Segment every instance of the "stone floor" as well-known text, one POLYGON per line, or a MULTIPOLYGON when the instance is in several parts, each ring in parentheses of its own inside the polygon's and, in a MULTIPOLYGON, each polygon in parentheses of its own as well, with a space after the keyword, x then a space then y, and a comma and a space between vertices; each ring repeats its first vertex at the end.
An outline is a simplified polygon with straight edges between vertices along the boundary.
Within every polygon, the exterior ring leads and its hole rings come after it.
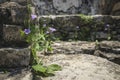
MULTIPOLYGON (((33 80, 33 76, 31 70, 27 68, 14 68, 12 69, 6 70, 6 72, 0 71, 0 80, 33 80)), ((1 69, 1 68, 0 67, 0 69, 1 69)))
MULTIPOLYGON (((5 73, 2 71, 0 71, 0 80, 116 80, 120 80, 120 43, 119 41, 106 41, 108 42, 102 41, 104 42, 99 42, 99 46, 98 48, 95 42, 87 42, 81 41, 75 42, 63 42, 59 41, 61 42, 54 42, 53 47, 53 52, 51 53, 48 52, 47 55, 44 55, 39 52, 38 53, 40 58, 43 57, 43 63, 46 63, 43 65, 55 64, 59 64, 62 68, 62 70, 55 73, 55 76, 49 77, 35 77, 32 73, 30 69, 13 69, 10 71, 6 73, 5 73), (117 62, 115 61, 117 58, 117 62), (33 78, 34 76, 34 79, 33 78)), ((18 60, 19 62, 19 59, 18 60)))
MULTIPOLYGON (((46 64, 44 65, 55 64, 53 63, 58 64, 62 66, 62 71, 57 71, 55 74, 55 76, 51 77, 42 78, 42 80, 120 80, 120 65, 117 63, 120 63, 120 43, 117 41, 107 41, 99 42, 99 47, 97 46, 95 42, 85 42, 81 41, 75 42, 63 42, 59 41, 61 42, 56 42, 52 45, 54 50, 53 51, 52 53, 48 53, 48 55, 44 56, 39 53, 40 55, 40 57, 44 57, 43 62, 46 64), (114 60, 112 63, 110 59, 118 59, 118 61, 114 63, 114 60), (112 56, 110 58, 107 56, 106 55, 112 56)), ((39 80, 38 78, 37 80, 39 80)))
POLYGON ((55 74, 55 76, 51 77, 42 78, 42 80, 120 80, 120 65, 114 63, 102 58, 96 56, 85 54, 73 54, 75 55, 69 54, 71 55, 63 54, 55 54, 53 55, 45 56, 44 60, 42 61, 44 61, 46 65, 53 64, 58 64, 62 66, 62 71, 57 71, 55 74))

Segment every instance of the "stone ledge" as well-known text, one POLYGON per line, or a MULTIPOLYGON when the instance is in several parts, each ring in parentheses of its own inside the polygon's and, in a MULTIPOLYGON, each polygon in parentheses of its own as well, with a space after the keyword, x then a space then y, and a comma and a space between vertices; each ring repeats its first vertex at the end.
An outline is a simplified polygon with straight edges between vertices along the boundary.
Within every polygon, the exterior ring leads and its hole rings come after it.
POLYGON ((111 52, 116 54, 120 54, 120 42, 118 41, 102 41, 99 45, 99 50, 107 52, 111 52))
POLYGON ((0 21, 4 24, 23 24, 25 19, 26 19, 28 11, 27 8, 27 6, 23 6, 15 2, 6 2, 2 4, 0 4, 0 18, 1 16, 0 21))
POLYGON ((58 65, 62 66, 62 71, 57 71, 55 74, 55 76, 49 77, 45 77, 41 80, 120 80, 120 65, 114 63, 102 58, 96 56, 85 54, 75 54, 71 55, 63 54, 55 54, 53 55, 45 56, 43 60, 43 63, 44 61, 46 65, 54 64, 58 64, 58 65))
POLYGON ((15 2, 20 4, 21 5, 27 5, 27 0, 10 0, 11 2, 15 2))
POLYGON ((11 68, 18 67, 24 67, 29 66, 30 60, 30 49, 28 48, 0 48, 0 67, 6 68, 10 68, 13 67, 11 68))
POLYGON ((0 35, 1 35, 1 38, 0 47, 10 47, 8 46, 15 47, 20 47, 24 46, 24 47, 28 45, 28 44, 23 36, 21 36, 21 30, 23 30, 23 26, 15 25, 3 25, 2 29, 3 28, 1 31, 2 31, 0 35))
MULTIPOLYGON (((120 64, 120 42, 118 41, 103 41, 99 42, 99 45, 95 45, 97 44, 94 42, 78 41, 75 41, 69 42, 57 41, 59 42, 55 42, 52 44, 53 50, 54 51, 50 54, 88 54, 98 56, 104 58, 105 58, 118 64, 120 64), (103 48, 105 49, 100 49, 103 48)), ((49 54, 51 53, 46 53, 49 54)))
POLYGON ((53 34, 55 37, 60 39, 61 40, 67 41, 71 39, 72 40, 84 40, 82 41, 89 40, 93 41, 98 40, 108 40, 109 34, 111 35, 111 40, 120 40, 120 33, 119 35, 120 31, 120 26, 119 28, 120 24, 119 25, 120 21, 120 16, 101 15, 88 16, 88 18, 86 15, 86 18, 82 18, 80 15, 76 14, 74 15, 56 15, 58 16, 53 15, 45 16, 46 15, 40 16, 39 17, 41 26, 42 25, 46 24, 48 26, 52 27, 56 29, 56 33, 55 31, 53 34), (107 27, 106 26, 107 24, 111 26, 107 27), (110 33, 109 31, 110 29, 110 33))
POLYGON ((0 72, 0 80, 33 80, 33 76, 31 71, 28 69, 21 69, 17 68, 19 69, 12 69, 10 70, 6 73, 5 73, 1 71, 0 72))
POLYGON ((15 41, 13 42, 25 41, 22 37, 20 31, 21 29, 22 31, 23 26, 13 25, 4 25, 3 28, 3 38, 6 42, 15 41))
POLYGON ((66 54, 72 54, 85 53, 85 52, 89 54, 93 54, 95 49, 95 43, 94 42, 90 43, 92 42, 80 41, 74 42, 76 41, 68 42, 64 42, 60 41, 62 42, 56 42, 52 45, 53 49, 53 54, 63 53, 66 54))

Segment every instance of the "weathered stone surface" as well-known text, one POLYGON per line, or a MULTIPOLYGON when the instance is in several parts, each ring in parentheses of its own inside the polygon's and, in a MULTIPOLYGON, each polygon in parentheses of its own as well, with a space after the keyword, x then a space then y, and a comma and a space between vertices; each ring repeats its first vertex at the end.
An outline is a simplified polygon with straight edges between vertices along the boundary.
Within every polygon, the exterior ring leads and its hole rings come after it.
POLYGON ((60 15, 54 16, 56 15, 51 16, 52 15, 48 16, 40 16, 40 23, 44 23, 40 25, 42 25, 46 24, 47 26, 55 28, 57 31, 53 33, 55 37, 60 39, 61 40, 94 40, 92 41, 99 40, 108 40, 109 36, 111 39, 112 40, 120 40, 120 23, 119 25, 120 21, 120 17, 118 16, 101 15, 87 16, 86 18, 82 18, 86 16, 76 15, 60 15), (107 26, 108 24, 108 28, 107 26))
POLYGON ((115 4, 112 10, 111 14, 116 15, 120 15, 120 2, 119 2, 115 4))
POLYGON ((27 0, 9 0, 12 2, 16 2, 22 5, 27 5, 27 0))
POLYGON ((100 56, 104 58, 106 58, 111 61, 116 62, 114 63, 120 64, 120 42, 118 41, 103 41, 99 43, 98 50, 96 50, 94 54, 98 56, 100 56))
MULTIPOLYGON (((52 44, 53 50, 52 54, 62 54, 60 53, 69 54, 79 54, 77 53, 82 54, 89 54, 105 58, 109 60, 118 64, 120 64, 120 42, 116 41, 107 41, 99 42, 99 46, 97 43, 93 42, 87 42, 79 41, 73 42, 75 41, 69 42, 65 42, 59 41, 61 42, 55 42, 52 44)), ((50 54, 49 52, 46 54, 50 54)))
POLYGON ((38 10, 39 14, 42 15, 50 15, 50 14, 54 15, 57 14, 55 15, 72 14, 85 14, 89 15, 93 14, 92 15, 98 14, 111 15, 109 14, 116 15, 120 15, 119 12, 120 12, 119 9, 116 8, 117 5, 118 5, 119 8, 119 5, 116 3, 119 3, 120 1, 118 0, 109 0, 109 2, 106 0, 32 0, 34 4, 38 10))
MULTIPOLYGON (((109 2, 106 0, 101 0, 100 4, 100 8, 101 14, 106 15, 106 14, 109 15, 120 15, 120 14, 117 14, 115 13, 118 12, 119 13, 120 11, 118 10, 113 11, 114 8, 115 10, 114 6, 118 3, 120 2, 120 0, 116 0, 112 1, 114 0, 109 0, 109 2)), ((118 8, 120 6, 119 4, 118 8)))
POLYGON ((4 24, 3 29, 1 33, 1 42, 0 47, 9 47, 7 46, 16 47, 14 46, 19 47, 24 47, 28 45, 28 44, 23 36, 21 36, 21 31, 23 28, 23 26, 15 25, 5 25, 4 24))
POLYGON ((3 26, 1 24, 0 26, 0 43, 2 40, 3 30, 3 26))
POLYGON ((24 67, 29 65, 30 59, 30 52, 29 48, 0 48, 0 67, 3 67, 6 68, 4 67, 8 68, 13 67, 11 68, 18 67, 24 67))
POLYGON ((5 2, 9 0, 0 0, 0 4, 5 2))
POLYGON ((23 27, 22 26, 14 25, 4 25, 3 28, 3 38, 6 42, 15 41, 13 42, 17 41, 15 42, 22 41, 23 41, 23 37, 21 36, 20 29, 21 31, 23 27))
POLYGON ((95 43, 93 42, 94 43, 89 42, 85 42, 81 41, 73 42, 74 41, 70 42, 65 42, 59 41, 61 42, 56 42, 52 45, 53 49, 53 54, 57 54, 55 53, 59 54, 60 53, 69 54, 73 54, 82 53, 93 54, 95 50, 95 43))
POLYGON ((55 76, 49 77, 43 77, 43 79, 41 80, 120 80, 120 65, 113 63, 105 59, 91 55, 85 54, 76 54, 72 55, 60 54, 55 54, 53 55, 45 56, 43 60, 43 61, 46 65, 53 64, 60 64, 58 65, 62 66, 62 71, 57 71, 55 74, 55 76))
POLYGON ((23 69, 17 68, 19 69, 12 69, 10 70, 6 73, 5 73, 1 71, 0 72, 0 80, 33 80, 33 76, 30 70, 28 69, 23 69))
POLYGON ((59 15, 60 14, 81 14, 79 13, 86 14, 96 14, 97 12, 98 6, 96 5, 100 2, 95 0, 90 1, 84 0, 50 0, 46 1, 42 0, 33 0, 33 2, 36 7, 37 8, 40 15, 44 15, 55 14, 59 15))
POLYGON ((28 15, 26 14, 28 13, 27 8, 26 6, 22 6, 15 2, 6 2, 2 4, 0 4, 0 10, 2 11, 0 15, 1 16, 2 16, 0 19, 0 21, 4 20, 3 23, 6 24, 6 23, 9 24, 11 23, 12 25, 12 23, 16 24, 20 24, 25 22, 24 21, 28 15), (6 15, 7 15, 7 16, 6 17, 6 15))
POLYGON ((18 3, 22 5, 27 5, 27 0, 0 0, 0 4, 7 2, 14 2, 18 3))
POLYGON ((11 14, 9 10, 4 8, 1 8, 0 6, 0 24, 7 23, 5 22, 10 23, 11 22, 10 19, 11 14))
POLYGON ((100 41, 99 48, 100 50, 108 52, 113 52, 117 54, 117 53, 120 54, 120 42, 118 41, 102 41, 101 43, 100 41))

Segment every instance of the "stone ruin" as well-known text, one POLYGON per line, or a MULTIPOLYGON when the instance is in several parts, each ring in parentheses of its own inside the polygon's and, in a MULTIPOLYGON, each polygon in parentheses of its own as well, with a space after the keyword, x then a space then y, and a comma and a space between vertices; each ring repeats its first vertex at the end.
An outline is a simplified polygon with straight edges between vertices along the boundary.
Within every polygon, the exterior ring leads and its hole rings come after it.
MULTIPOLYGON (((118 40, 117 45, 114 46, 114 42, 109 42, 113 45, 112 46, 108 43, 110 45, 104 44, 108 42, 102 43, 100 44, 98 50, 93 46, 88 46, 87 50, 84 46, 83 48, 79 47, 85 42, 79 44, 75 43, 70 43, 70 47, 66 47, 65 43, 60 43, 61 45, 64 44, 63 46, 55 46, 53 45, 54 50, 53 53, 73 53, 71 54, 79 53, 83 53, 101 56, 119 64, 120 64, 119 60, 120 60, 119 50, 120 46, 119 42, 120 40, 120 1, 118 0, 110 0, 108 3, 107 0, 31 0, 31 1, 35 8, 36 14, 40 16, 40 22, 44 20, 46 21, 44 23, 48 26, 53 27, 58 30, 54 33, 54 37, 59 38, 64 41, 72 40, 76 39, 81 41, 82 39, 79 32, 82 32, 82 29, 86 29, 86 28, 90 31, 84 36, 88 38, 82 40, 92 40, 93 41, 97 39, 98 40, 107 40, 108 36, 108 32, 105 29, 105 25, 108 24, 110 25, 110 34, 112 34, 111 39, 114 40, 118 40), (79 14, 83 14, 90 15, 93 17, 93 22, 95 23, 87 23, 87 24, 83 22, 79 14), (95 27, 97 27, 97 34, 94 28, 93 24, 99 24, 95 27), (112 58, 109 51, 109 50, 114 54, 112 58), (101 24, 98 23, 102 21, 103 23, 101 24), (96 35, 94 38, 94 33, 96 33, 96 35), (76 38, 75 35, 79 36, 76 38), (75 33, 77 32, 78 34, 75 33)), ((33 76, 31 72, 29 67, 30 65, 31 55, 28 43, 21 37, 20 32, 21 29, 24 29, 24 19, 26 18, 27 14, 27 0, 0 0, 0 67, 1 73, 0 76, 0 80, 32 80, 33 76), (5 75, 2 73, 6 68, 9 72, 5 75)))
MULTIPOLYGON (((53 27, 58 30, 55 33, 55 37, 65 41, 70 40, 91 40, 93 41, 97 39, 98 40, 107 40, 109 33, 111 36, 112 40, 120 40, 120 15, 120 5, 119 7, 120 1, 118 0, 110 0, 109 2, 106 0, 32 0, 33 3, 36 8, 36 13, 41 17, 40 19, 41 23, 43 18, 43 20, 45 19, 46 21, 42 22, 48 25, 47 26, 53 27), (82 18, 81 20, 80 14, 83 14, 88 15, 93 17, 92 22, 91 21, 86 23, 82 18), (111 25, 109 26, 110 33, 107 29, 106 31, 106 26, 107 24, 111 25), (96 26, 96 30, 95 32, 95 28, 96 26), (84 34, 84 30, 86 31, 84 34), (83 33, 84 37, 82 35, 83 33), (83 39, 86 38, 88 39, 83 39)), ((42 23, 41 25, 43 25, 42 23)))
POLYGON ((0 80, 31 80, 32 78, 30 71, 28 68, 30 64, 30 59, 31 51, 30 51, 28 43, 21 37, 20 30, 24 29, 24 20, 27 15, 27 5, 26 0, 0 0, 0 69, 1 73, 0 76, 0 80), (5 69, 6 70, 9 72, 6 75, 2 73, 5 69), (15 76, 7 77, 10 75, 14 75, 15 76), (20 76, 18 77, 16 79, 16 76, 20 76))
POLYGON ((113 0, 115 1, 111 0, 107 1, 108 0, 30 0, 34 3, 38 10, 38 14, 41 15, 57 15, 72 14, 80 14, 93 15, 97 14, 112 15, 120 15, 119 8, 120 10, 119 3, 120 5, 119 0, 113 0))

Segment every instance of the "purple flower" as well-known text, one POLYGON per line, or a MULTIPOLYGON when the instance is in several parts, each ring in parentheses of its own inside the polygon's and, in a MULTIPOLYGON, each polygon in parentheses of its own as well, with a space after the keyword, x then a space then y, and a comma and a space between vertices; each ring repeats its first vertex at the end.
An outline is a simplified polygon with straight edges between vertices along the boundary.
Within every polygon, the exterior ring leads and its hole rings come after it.
POLYGON ((105 30, 108 30, 110 26, 111 25, 107 24, 105 26, 105 30))
POLYGON ((49 34, 51 32, 47 31, 46 30, 46 34, 49 34))
POLYGON ((27 34, 28 34, 32 31, 29 29, 24 29, 24 33, 27 34))
POLYGON ((33 14, 32 13, 31 18, 33 20, 37 18, 37 15, 33 14))
POLYGON ((49 28, 50 32, 52 32, 56 31, 56 29, 51 27, 49 28))
POLYGON ((79 27, 80 26, 76 26, 77 30, 79 27))
POLYGON ((107 28, 103 29, 106 31, 109 29, 107 28))
POLYGON ((43 24, 43 27, 46 27, 46 24, 43 24))
POLYGON ((109 23, 108 25, 107 23, 106 27, 110 27, 109 23))

